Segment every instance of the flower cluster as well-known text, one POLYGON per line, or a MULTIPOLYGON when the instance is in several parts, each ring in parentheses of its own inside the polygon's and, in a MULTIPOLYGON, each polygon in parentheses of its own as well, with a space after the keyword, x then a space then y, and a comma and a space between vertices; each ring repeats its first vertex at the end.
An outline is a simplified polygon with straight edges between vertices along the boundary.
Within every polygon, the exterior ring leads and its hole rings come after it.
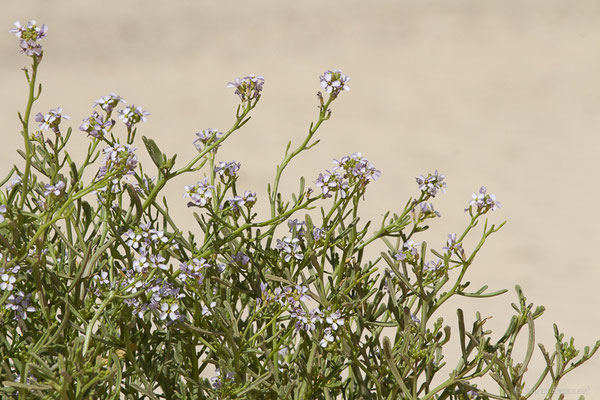
POLYGON ((345 198, 348 194, 349 187, 356 187, 362 192, 369 182, 377 180, 381 175, 381 171, 377 170, 373 164, 359 153, 355 153, 343 157, 339 160, 335 159, 333 161, 334 167, 331 172, 320 173, 316 181, 316 186, 320 188, 323 197, 331 197, 331 193, 339 191, 342 198, 345 198))
POLYGON ((236 78, 234 82, 230 82, 227 84, 227 88, 236 88, 235 92, 240 98, 242 102, 258 99, 263 88, 264 82, 264 77, 251 74, 247 76, 242 78, 236 78))
MULTIPOLYGON (((219 140, 223 135, 223 133, 218 131, 215 129, 210 128, 196 133, 197 139, 193 143, 198 151, 202 151, 205 148, 209 146, 213 143, 219 140)), ((213 150, 214 153, 219 146, 217 146, 213 150)))
POLYGON ((406 260, 409 261, 414 261, 418 260, 419 256, 419 247, 421 243, 415 242, 413 240, 409 240, 403 243, 403 250, 400 252, 395 254, 394 256, 397 260, 402 261, 406 260))
POLYGON ((42 48, 38 41, 39 41, 47 36, 47 26, 43 23, 40 27, 35 20, 30 20, 27 24, 27 26, 22 26, 20 22, 16 21, 13 26, 17 27, 12 29, 8 32, 14 33, 20 40, 21 53, 25 53, 27 56, 34 57, 42 57, 42 48))
POLYGON ((163 270, 167 270, 169 266, 165 264, 165 258, 160 254, 152 254, 145 248, 140 249, 140 250, 140 257, 134 260, 132 267, 137 273, 146 274, 152 269, 159 268, 163 270))
POLYGON ((488 194, 486 187, 482 186, 479 191, 479 193, 473 193, 471 201, 469 202, 469 206, 464 210, 472 214, 473 212, 473 208, 475 208, 476 212, 480 214, 484 214, 491 210, 494 211, 501 207, 501 203, 496 200, 496 196, 492 194, 488 194))
POLYGON ((321 86, 325 91, 333 96, 337 96, 342 90, 349 91, 350 89, 347 83, 351 78, 343 74, 341 70, 335 69, 337 70, 327 70, 319 77, 321 86))
POLYGON ((138 161, 137 157, 134 152, 136 149, 127 144, 122 145, 120 144, 116 144, 113 146, 108 146, 102 151, 105 155, 97 175, 97 180, 101 179, 109 173, 119 173, 120 175, 133 174, 134 169, 137 167, 138 161))
POLYGON ((46 184, 45 187, 44 196, 48 196, 52 194, 53 195, 57 197, 61 195, 65 188, 65 183, 62 181, 60 181, 54 185, 46 184))
POLYGON ((2 223, 5 219, 4 215, 7 211, 7 209, 6 205, 0 205, 0 223, 2 223))
POLYGON ((104 117, 97 112, 93 111, 92 115, 84 119, 82 124, 79 128, 80 131, 86 132, 91 136, 95 138, 99 139, 108 133, 108 129, 114 125, 114 120, 105 120, 104 117))
POLYGON ((51 129, 56 135, 60 135, 60 130, 59 126, 63 118, 69 121, 70 117, 68 115, 64 115, 62 107, 56 107, 58 108, 49 110, 47 114, 37 113, 35 117, 35 121, 40 123, 38 128, 45 130, 51 129))
POLYGON ((206 259, 202 258, 193 258, 191 261, 180 263, 180 273, 179 278, 184 282, 190 280, 196 284, 201 285, 204 281, 204 275, 203 271, 211 267, 211 265, 206 259))
POLYGON ((324 329, 324 334, 323 338, 320 343, 321 346, 325 348, 335 341, 334 332, 338 330, 343 325, 345 320, 341 315, 340 311, 330 312, 325 318, 325 321, 329 326, 324 329))
POLYGON ((257 200, 256 193, 249 190, 246 190, 242 196, 237 195, 231 198, 228 198, 226 201, 228 205, 235 214, 239 213, 241 207, 245 207, 249 210, 253 207, 257 200))
POLYGON ((414 206, 411 211, 414 222, 417 223, 421 222, 429 218, 441 217, 441 213, 435 210, 433 203, 421 202, 420 203, 415 201, 414 206))
POLYGON ((297 219, 291 219, 287 222, 289 230, 289 231, 292 235, 295 238, 302 239, 304 236, 306 232, 305 230, 306 226, 306 222, 304 221, 300 221, 297 219))
POLYGON ((143 302, 137 297, 126 299, 125 303, 132 308, 132 313, 140 318, 144 318, 145 312, 150 311, 158 312, 158 320, 168 325, 185 320, 184 316, 180 310, 179 299, 185 296, 179 289, 167 281, 160 278, 154 280, 149 283, 144 283, 129 270, 125 271, 128 276, 128 280, 122 283, 123 286, 129 286, 134 284, 135 289, 144 290, 146 294, 150 299, 148 302, 143 302))
POLYGON ((343 179, 343 176, 336 172, 331 172, 327 171, 324 173, 320 173, 315 182, 316 186, 321 189, 323 197, 327 198, 332 196, 331 192, 332 193, 339 191, 341 198, 346 198, 349 185, 347 181, 343 179))
MULTIPOLYGON (((100 98, 94 102, 93 107, 99 106, 105 111, 109 114, 111 113, 113 109, 117 106, 119 102, 126 104, 126 101, 120 96, 112 92, 108 95, 104 96, 100 98)), ((134 112, 140 112, 140 118, 144 116, 149 114, 144 112, 146 111, 141 111, 140 107, 131 106, 135 109, 132 111, 128 110, 127 113, 134 112)), ((142 120, 145 121, 145 119, 142 120)))
POLYGON ((460 258, 464 258, 465 255, 464 250, 460 241, 457 241, 457 237, 456 233, 453 233, 448 235, 447 245, 443 247, 443 250, 445 250, 451 254, 454 254, 460 257, 460 258))
POLYGON ((424 265, 424 271, 431 272, 435 272, 443 269, 444 265, 443 261, 441 259, 437 258, 435 260, 431 260, 426 262, 424 265))
POLYGON ((188 197, 192 200, 186 205, 189 207, 196 206, 200 207, 204 207, 209 203, 212 196, 212 192, 214 189, 214 185, 209 185, 208 181, 208 177, 204 177, 204 181, 200 181, 195 185, 189 185, 185 186, 185 190, 184 197, 188 197))
POLYGON ((31 294, 26 294, 22 291, 18 291, 15 293, 8 295, 6 309, 14 311, 14 320, 27 320, 27 312, 31 313, 36 311, 36 308, 32 304, 31 298, 31 294))
POLYGON ((123 110, 118 110, 119 117, 128 128, 132 128, 136 124, 140 122, 146 122, 147 119, 146 116, 151 114, 144 110, 139 106, 136 106, 132 104, 133 105, 127 106, 123 110))
POLYGON ((425 178, 422 174, 415 179, 422 193, 426 198, 435 197, 439 190, 440 191, 445 194, 446 183, 444 182, 445 176, 438 173, 437 169, 433 174, 429 174, 425 178))
POLYGON ((283 237, 282 239, 277 239, 276 248, 280 251, 283 256, 284 260, 289 263, 292 259, 300 261, 304 258, 303 252, 300 246, 300 239, 296 237, 294 238, 283 237))
POLYGON ((367 159, 363 157, 360 152, 358 152, 341 158, 340 160, 335 159, 333 160, 334 166, 333 170, 340 173, 344 178, 348 179, 351 185, 356 184, 362 186, 366 186, 371 181, 377 180, 381 175, 381 171, 377 170, 373 164, 367 159))
POLYGON ((139 252, 146 251, 150 248, 160 248, 168 245, 173 248, 177 248, 177 244, 172 240, 170 241, 163 231, 152 228, 150 223, 141 224, 139 228, 134 229, 129 229, 125 234, 125 239, 126 243, 131 249, 139 252))
POLYGON ((241 167, 241 163, 237 162, 234 160, 230 162, 225 162, 223 161, 219 162, 219 165, 215 167, 215 173, 219 176, 222 181, 228 181, 235 180, 239 171, 241 167))
POLYGON ((307 312, 307 306, 303 303, 311 300, 306 286, 297 285, 293 287, 291 286, 286 286, 282 288, 277 287, 273 290, 269 290, 267 283, 261 283, 261 297, 256 300, 257 305, 261 305, 268 306, 274 304, 280 307, 286 307, 293 323, 296 331, 303 331, 307 332, 315 330, 316 324, 323 321, 323 314, 319 308, 314 308, 307 312))
POLYGON ((17 279, 17 275, 20 269, 18 265, 11 268, 0 268, 0 290, 10 292, 14 289, 14 285, 17 279))
POLYGON ((219 369, 217 368, 215 372, 216 376, 210 378, 210 381, 214 389, 217 390, 221 389, 224 385, 226 385, 234 380, 234 373, 232 372, 228 372, 225 374, 221 373, 219 369))

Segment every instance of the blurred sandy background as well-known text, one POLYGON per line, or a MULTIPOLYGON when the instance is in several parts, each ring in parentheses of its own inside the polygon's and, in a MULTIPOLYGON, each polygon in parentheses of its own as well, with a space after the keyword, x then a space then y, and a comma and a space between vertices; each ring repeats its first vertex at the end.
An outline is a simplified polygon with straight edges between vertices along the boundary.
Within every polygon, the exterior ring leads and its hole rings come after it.
MULTIPOLYGON (((2 0, 0 8, 0 118, 2 140, 0 165, 4 174, 13 163, 23 164, 15 149, 22 144, 16 112, 25 108, 26 86, 21 69, 29 60, 18 52, 18 40, 7 32, 15 20, 35 19, 49 26, 40 78, 45 90, 34 112, 62 106, 76 129, 89 112, 94 99, 113 91, 152 113, 140 133, 154 138, 168 155, 177 152, 181 163, 194 155, 194 132, 211 127, 226 130, 230 126, 238 99, 225 83, 248 73, 264 74, 266 81, 263 98, 251 121, 219 152, 222 160, 236 159, 242 163, 241 189, 252 188, 265 200, 266 186, 288 140, 300 141, 317 112, 318 75, 325 69, 340 68, 351 77, 351 92, 343 93, 333 106, 333 117, 320 130, 321 145, 298 159, 289 171, 283 190, 295 189, 301 172, 312 186, 318 172, 331 167, 331 160, 359 150, 383 172, 382 178, 369 188, 363 210, 366 217, 378 220, 385 209, 399 210, 409 196, 418 192, 413 177, 437 169, 447 176, 448 192, 434 203, 444 217, 428 235, 430 247, 442 247, 447 234, 464 229, 467 219, 463 210, 473 192, 485 184, 504 206, 490 217, 493 222, 509 221, 490 241, 470 272, 474 286, 489 283, 492 289, 508 288, 512 291, 502 297, 465 305, 470 322, 475 310, 496 317, 490 321, 498 336, 510 317, 514 283, 521 283, 529 300, 548 308, 538 325, 538 339, 552 348, 552 321, 584 347, 600 338, 598 305, 600 217, 596 209, 600 196, 598 178, 600 135, 600 1, 545 0, 381 1, 279 1, 233 2, 211 1, 136 1, 118 2, 2 0)), ((589 399, 600 399, 600 354, 560 384, 570 400, 578 390, 589 399)), ((169 187, 175 218, 185 224, 191 215, 180 198, 184 185, 197 181, 199 176, 183 177, 169 187)), ((74 132, 73 153, 88 144, 84 134, 74 132)))

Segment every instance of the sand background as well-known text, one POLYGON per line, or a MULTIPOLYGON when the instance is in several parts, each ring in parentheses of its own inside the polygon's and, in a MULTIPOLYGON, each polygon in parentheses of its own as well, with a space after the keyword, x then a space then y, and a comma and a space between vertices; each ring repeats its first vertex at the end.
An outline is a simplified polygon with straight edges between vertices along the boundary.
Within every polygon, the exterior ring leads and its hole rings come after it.
MULTIPOLYGON (((538 339, 551 348, 553 321, 582 347, 600 338, 598 247, 600 243, 598 160, 600 117, 600 2, 591 0, 489 1, 285 1, 228 2, 212 1, 1 1, 0 13, 0 80, 1 172, 23 162, 14 150, 22 144, 16 112, 25 108, 26 86, 21 69, 29 60, 18 52, 17 40, 7 32, 14 21, 34 18, 49 25, 49 35, 43 42, 45 53, 39 77, 45 89, 33 112, 63 106, 75 129, 89 113, 94 99, 113 91, 152 113, 139 132, 155 139, 167 154, 178 153, 181 162, 194 156, 194 132, 211 127, 226 130, 232 123, 237 99, 225 83, 250 72, 266 76, 264 95, 249 124, 221 149, 220 160, 236 159, 243 164, 239 188, 254 189, 262 200, 288 139, 298 144, 316 114, 318 77, 325 69, 340 68, 351 77, 351 90, 334 102, 332 119, 320 129, 321 145, 295 160, 281 189, 294 190, 301 173, 312 183, 319 172, 331 167, 331 160, 359 150, 383 172, 380 180, 369 188, 363 207, 364 216, 378 221, 385 210, 399 210, 409 196, 417 192, 413 177, 437 169, 447 176, 448 192, 434 202, 443 217, 428 235, 429 247, 442 247, 448 233, 462 231, 468 220, 463 210, 473 192, 483 184, 502 201, 503 208, 489 217, 494 222, 509 221, 490 241, 471 270, 473 286, 488 283, 492 289, 508 288, 512 291, 498 299, 461 303, 469 317, 477 310, 494 317, 489 324, 498 333, 510 318, 514 283, 521 284, 530 301, 547 306, 546 315, 538 321, 538 339)), ((560 384, 570 400, 583 391, 587 399, 600 399, 600 359, 599 355, 560 384)), ((186 225, 191 215, 181 199, 182 187, 199 179, 200 175, 181 177, 168 187, 175 219, 186 225)), ((85 135, 74 134, 71 150, 76 154, 88 144, 85 135)))

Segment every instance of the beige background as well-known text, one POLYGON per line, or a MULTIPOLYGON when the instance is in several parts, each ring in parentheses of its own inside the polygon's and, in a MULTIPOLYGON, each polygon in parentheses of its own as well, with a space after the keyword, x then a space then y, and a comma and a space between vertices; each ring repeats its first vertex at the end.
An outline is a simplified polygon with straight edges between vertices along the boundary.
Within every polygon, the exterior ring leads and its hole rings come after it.
MULTIPOLYGON (((266 76, 264 96, 251 122, 222 149, 220 158, 242 161, 241 188, 252 188, 264 200, 266 187, 288 139, 298 143, 316 114, 318 75, 327 68, 340 68, 351 77, 350 88, 333 106, 333 118, 320 130, 321 145, 298 159, 288 174, 284 189, 295 189, 301 171, 312 184, 318 172, 331 167, 331 159, 360 150, 382 171, 382 179, 370 187, 363 208, 365 217, 378 219, 386 209, 398 210, 416 190, 414 176, 438 169, 447 176, 448 192, 434 203, 444 217, 428 235, 430 246, 442 247, 447 233, 462 230, 467 221, 463 210, 472 192, 485 184, 504 206, 490 217, 493 222, 509 221, 503 230, 490 240, 472 271, 472 281, 498 289, 520 283, 531 301, 547 306, 547 314, 538 322, 538 339, 551 347, 553 320, 582 346, 599 338, 598 290, 600 233, 598 163, 600 116, 600 1, 547 0, 381 1, 280 1, 233 2, 211 1, 135 1, 119 2, 3 0, 0 4, 0 121, 1 127, 0 165, 5 172, 14 163, 23 164, 14 150, 21 145, 16 111, 25 108, 26 85, 20 69, 28 60, 18 53, 17 40, 7 32, 14 21, 33 18, 50 25, 40 77, 45 90, 35 112, 62 105, 76 129, 95 99, 113 90, 152 113, 140 132, 155 139, 168 154, 178 152, 181 162, 193 156, 194 132, 213 126, 224 131, 230 126, 237 99, 224 85, 235 77, 253 73, 266 76)), ((588 399, 600 399, 599 355, 559 385, 569 393, 582 390, 588 399)), ((489 325, 497 331, 507 323, 514 292, 498 298, 465 305, 471 317, 475 309, 494 317, 489 325)), ((168 188, 175 217, 185 224, 191 215, 181 199, 182 187, 201 177, 183 177, 168 188)), ((88 142, 84 134, 77 134, 71 151, 80 152, 88 142)))

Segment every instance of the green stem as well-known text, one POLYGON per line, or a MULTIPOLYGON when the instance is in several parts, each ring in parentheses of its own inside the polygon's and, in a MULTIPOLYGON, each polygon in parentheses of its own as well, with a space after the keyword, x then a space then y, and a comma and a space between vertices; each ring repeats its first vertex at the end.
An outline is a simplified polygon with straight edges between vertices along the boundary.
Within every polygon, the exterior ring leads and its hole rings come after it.
POLYGON ((19 208, 22 209, 24 204, 27 193, 29 190, 29 179, 31 163, 31 140, 29 134, 29 123, 33 104, 37 98, 35 95, 35 86, 37 74, 37 69, 40 61, 40 57, 33 57, 32 70, 31 78, 27 75, 29 83, 29 90, 28 101, 24 117, 21 121, 22 123, 26 157, 25 158, 26 163, 24 173, 22 179, 22 193, 19 205, 19 208))

